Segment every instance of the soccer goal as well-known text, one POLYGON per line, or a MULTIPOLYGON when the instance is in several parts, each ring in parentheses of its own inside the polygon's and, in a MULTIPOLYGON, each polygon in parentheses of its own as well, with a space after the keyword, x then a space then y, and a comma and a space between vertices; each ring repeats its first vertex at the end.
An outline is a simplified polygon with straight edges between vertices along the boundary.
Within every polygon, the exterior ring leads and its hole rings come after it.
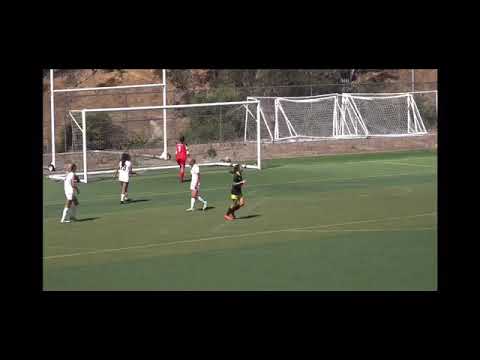
MULTIPOLYGON (((230 166, 232 162, 240 162, 247 165, 247 168, 261 169, 260 128, 260 119, 258 101, 241 101, 237 102, 209 103, 157 106, 69 110, 68 115, 71 125, 70 148, 70 160, 76 162, 81 181, 86 183, 92 176, 114 173, 123 152, 128 152, 132 159, 134 170, 141 171, 178 168, 175 158, 175 141, 184 136, 189 149, 190 157, 195 158, 200 166, 230 166), (163 109, 168 111, 168 152, 169 158, 166 162, 161 156, 163 148, 163 138, 157 135, 157 121, 161 122, 163 109), (250 141, 244 141, 245 126, 249 127, 250 141), (245 123, 245 111, 254 117, 249 123, 245 123)), ((57 174, 50 178, 60 178, 57 174)))
POLYGON ((368 131, 368 136, 384 136, 388 137, 420 135, 428 134, 412 93, 406 93, 404 94, 343 94, 342 96, 350 102, 356 110, 356 114, 361 118, 368 131))
MULTIPOLYGON (((377 93, 359 94, 350 93, 320 95, 308 97, 251 97, 247 99, 259 101, 262 124, 262 139, 273 141, 303 141, 321 139, 338 139, 359 138, 371 136, 410 136, 427 134, 427 128, 422 117, 427 117, 429 127, 436 126, 437 116, 437 91, 420 91, 419 92, 382 94, 377 93)), ((246 114, 246 123, 251 115, 246 114)), ((245 139, 249 138, 246 132, 245 139)), ((246 126, 247 132, 250 127, 246 126)))

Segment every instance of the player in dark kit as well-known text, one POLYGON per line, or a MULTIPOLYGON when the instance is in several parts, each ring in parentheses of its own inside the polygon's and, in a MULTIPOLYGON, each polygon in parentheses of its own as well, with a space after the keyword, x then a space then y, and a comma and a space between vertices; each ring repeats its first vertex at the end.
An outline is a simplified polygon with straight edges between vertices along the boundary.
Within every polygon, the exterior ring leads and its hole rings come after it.
POLYGON ((231 206, 228 208, 227 212, 224 216, 224 220, 231 221, 235 219, 235 211, 236 211, 245 205, 245 201, 242 192, 242 185, 246 184, 246 180, 243 180, 241 168, 240 164, 236 164, 231 172, 233 175, 233 180, 230 197, 233 202, 231 206))

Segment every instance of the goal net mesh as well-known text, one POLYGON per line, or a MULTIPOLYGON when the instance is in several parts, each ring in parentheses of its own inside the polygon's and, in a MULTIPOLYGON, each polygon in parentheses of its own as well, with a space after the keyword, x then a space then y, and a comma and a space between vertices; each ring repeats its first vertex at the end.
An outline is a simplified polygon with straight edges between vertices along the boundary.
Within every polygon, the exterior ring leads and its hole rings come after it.
POLYGON ((310 100, 296 100, 278 99, 277 122, 277 135, 278 140, 295 137, 303 137, 326 138, 333 136, 334 119, 337 106, 336 105, 336 96, 321 98, 310 100))
POLYGON ((367 128, 370 135, 393 135, 408 134, 413 132, 412 128, 408 126, 413 120, 413 116, 411 112, 411 120, 409 120, 409 112, 408 95, 395 97, 385 96, 362 97, 353 95, 352 99, 362 118, 367 128))
MULTIPOLYGON (((212 164, 221 165, 227 158, 234 162, 241 162, 253 165, 257 164, 257 148, 256 137, 257 131, 256 118, 250 119, 248 133, 252 141, 245 142, 245 121, 247 104, 227 105, 216 105, 167 109, 167 150, 171 158, 166 160, 159 157, 163 151, 163 130, 162 109, 143 110, 89 111, 85 112, 85 135, 82 129, 82 111, 70 111, 69 116, 71 129, 68 141, 68 151, 65 161, 76 162, 79 172, 84 170, 83 136, 87 147, 85 148, 87 173, 114 170, 123 152, 129 152, 134 168, 163 168, 176 167, 175 152, 175 145, 180 136, 184 136, 189 149, 190 157, 195 158, 200 165, 212 164)), ((254 117, 257 113, 257 103, 248 103, 248 110, 254 117)))

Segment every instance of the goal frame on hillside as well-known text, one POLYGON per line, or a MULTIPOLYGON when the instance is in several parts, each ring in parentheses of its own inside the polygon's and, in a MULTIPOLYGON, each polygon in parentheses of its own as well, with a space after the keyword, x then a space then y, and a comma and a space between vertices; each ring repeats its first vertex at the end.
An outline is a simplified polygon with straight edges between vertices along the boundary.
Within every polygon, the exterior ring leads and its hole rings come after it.
MULTIPOLYGON (((260 102, 260 115, 262 123, 268 134, 263 140, 271 142, 294 141, 307 141, 363 138, 370 137, 391 137, 420 136, 428 134, 420 112, 413 97, 418 94, 426 94, 430 93, 435 95, 435 113, 438 114, 438 93, 436 89, 427 91, 419 91, 395 93, 334 93, 310 96, 288 97, 247 97, 247 100, 256 100, 260 102), (300 135, 295 131, 295 127, 282 109, 282 103, 290 102, 303 103, 312 103, 321 101, 325 99, 334 99, 336 96, 338 100, 335 103, 335 109, 332 113, 332 133, 328 136, 310 136, 300 135), (405 97, 407 105, 406 112, 407 116, 406 131, 401 133, 385 133, 381 134, 373 133, 367 129, 368 125, 356 104, 355 100, 396 99, 405 97), (285 121, 289 136, 281 136, 279 132, 279 125, 281 121, 285 121), (267 120, 265 102, 268 102, 270 118, 267 120), (351 131, 351 127, 356 131, 351 131)), ((244 121, 248 122, 248 113, 244 121)), ((245 133, 245 142, 247 139, 247 133, 245 133)))
MULTIPOLYGON (((235 105, 244 106, 246 111, 253 112, 248 109, 249 105, 256 105, 255 116, 257 136, 256 137, 256 164, 252 165, 245 165, 248 168, 261 170, 260 121, 260 107, 258 101, 240 101, 236 102, 223 102, 209 103, 187 104, 176 105, 156 106, 126 107, 110 108, 94 108, 78 110, 70 110, 69 115, 81 133, 82 143, 82 160, 83 166, 80 174, 84 177, 79 180, 87 184, 89 175, 112 174, 116 169, 95 171, 89 171, 87 161, 87 152, 89 151, 87 147, 87 118, 89 113, 114 112, 133 111, 156 110, 168 110, 204 107, 230 106, 235 105), (76 121, 75 114, 80 115, 81 121, 79 122, 76 121)), ((178 168, 178 165, 163 165, 161 166, 141 167, 135 168, 136 171, 157 170, 178 168)), ((231 162, 213 162, 199 163, 198 166, 231 166, 231 162)), ((65 175, 50 175, 49 178, 54 179, 62 179, 65 175)))
MULTIPOLYGON (((54 87, 54 69, 50 69, 50 115, 51 137, 51 163, 55 168, 57 164, 56 162, 55 129, 56 120, 55 117, 55 94, 60 93, 91 91, 105 91, 123 89, 147 88, 162 87, 162 100, 163 98, 162 106, 167 106, 167 92, 166 69, 162 69, 162 83, 156 83, 148 84, 128 85, 97 87, 74 88, 56 89, 54 87)), ((163 148, 163 152, 160 157, 166 160, 167 158, 167 130, 166 126, 167 118, 167 108, 165 107, 162 113, 164 143, 163 148)))

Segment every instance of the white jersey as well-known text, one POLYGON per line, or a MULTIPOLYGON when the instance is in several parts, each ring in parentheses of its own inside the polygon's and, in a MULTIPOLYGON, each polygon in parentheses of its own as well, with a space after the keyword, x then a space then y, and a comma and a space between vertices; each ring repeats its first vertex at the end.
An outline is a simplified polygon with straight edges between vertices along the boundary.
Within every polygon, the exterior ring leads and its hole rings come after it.
POLYGON ((200 183, 200 170, 198 165, 196 164, 192 166, 191 171, 191 183, 190 188, 191 190, 195 190, 199 189, 200 183))
POLYGON ((69 172, 65 178, 64 181, 64 188, 65 194, 70 201, 71 199, 71 198, 74 192, 74 187, 73 189, 72 183, 74 180, 75 173, 73 172, 69 172))
POLYGON ((119 181, 124 182, 129 182, 129 176, 132 169, 132 165, 130 161, 128 160, 127 160, 122 168, 122 163, 120 160, 119 165, 119 181))

